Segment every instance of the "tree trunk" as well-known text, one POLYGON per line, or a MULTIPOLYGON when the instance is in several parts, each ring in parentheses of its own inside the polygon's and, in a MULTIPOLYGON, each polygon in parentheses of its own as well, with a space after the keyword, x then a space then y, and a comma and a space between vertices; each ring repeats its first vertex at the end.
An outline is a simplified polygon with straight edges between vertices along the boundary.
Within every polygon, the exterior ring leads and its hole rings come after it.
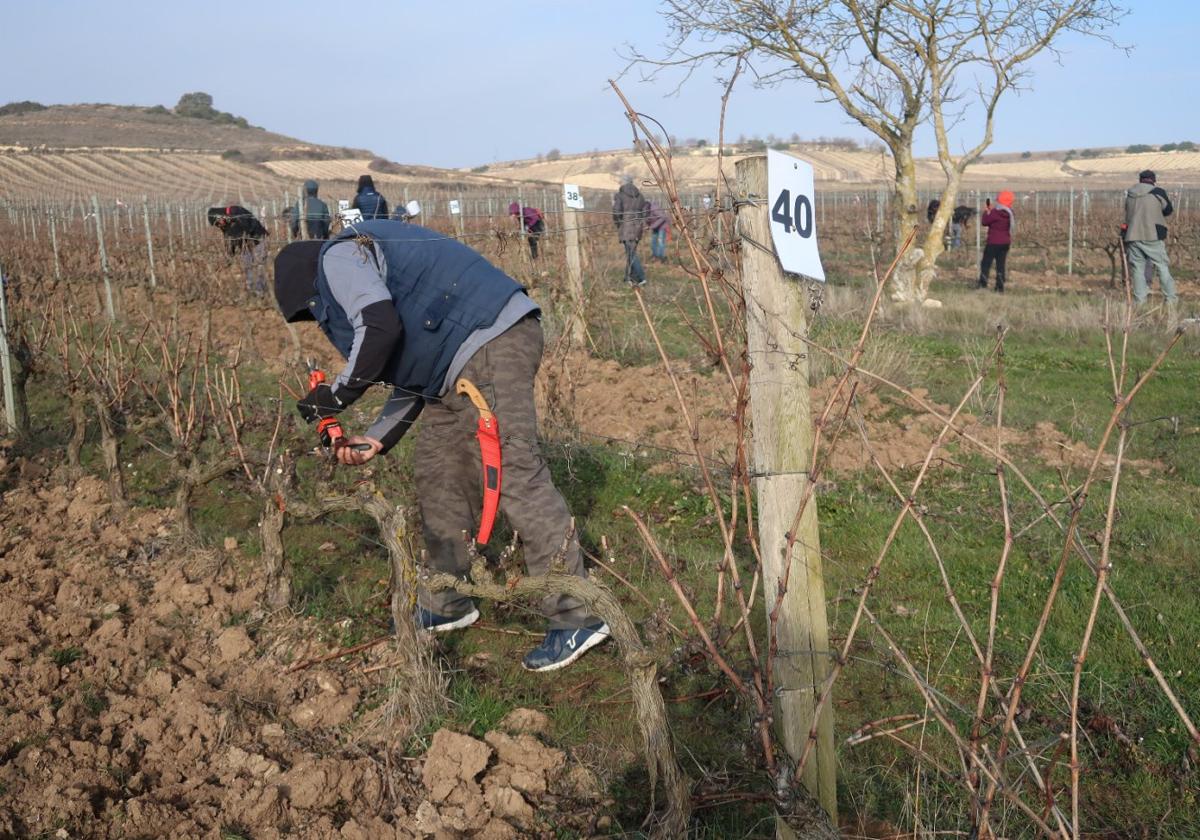
MULTIPOLYGON (((903 141, 892 150, 895 168, 895 181, 892 199, 892 211, 895 247, 898 252, 910 231, 919 224, 921 210, 918 206, 915 162, 911 153, 911 144, 903 141)), ((901 260, 893 275, 892 297, 893 301, 919 303, 923 301, 928 282, 922 287, 919 275, 920 257, 911 250, 905 259, 901 260)))
POLYGON ((107 473, 111 504, 115 512, 122 513, 128 508, 119 453, 119 445, 111 408, 99 391, 93 391, 92 396, 99 424, 101 437, 101 449, 107 473))
POLYGON ((27 438, 31 432, 30 417, 25 386, 31 374, 33 355, 22 332, 18 330, 14 330, 10 327, 12 338, 10 349, 12 361, 14 362, 12 373, 13 383, 13 409, 16 435, 20 438, 27 438))
POLYGON ((447 702, 445 676, 434 657, 430 635, 418 629, 414 617, 417 577, 416 563, 405 543, 408 531, 405 511, 389 503, 383 496, 364 486, 354 495, 324 499, 312 506, 294 502, 288 503, 295 516, 310 518, 337 511, 361 511, 375 520, 391 561, 391 609, 396 637, 394 649, 397 655, 395 689, 391 702, 410 732, 416 731, 443 713, 447 702))
POLYGON ((269 495, 264 502, 260 528, 262 556, 266 578, 266 599, 270 607, 277 609, 289 605, 292 592, 290 568, 285 557, 282 535, 285 517, 284 507, 280 502, 280 497, 269 495))
POLYGON ((948 177, 940 198, 940 207, 924 237, 921 256, 916 262, 916 277, 920 300, 928 299, 929 286, 936 277, 936 262, 939 256, 945 252, 945 239, 947 228, 953 215, 961 182, 961 176, 956 173, 948 177))
POLYGON ((228 455, 219 456, 216 460, 205 463, 200 461, 194 452, 186 452, 177 456, 177 476, 178 484, 175 496, 175 520, 182 533, 190 533, 194 527, 191 501, 196 489, 206 485, 240 466, 241 462, 235 457, 228 455))
POLYGON ((77 479, 81 474, 81 451, 85 441, 87 420, 86 413, 86 395, 76 386, 69 391, 69 416, 72 426, 72 433, 67 445, 66 452, 68 472, 72 479, 77 479))
POLYGON ((176 489, 174 505, 174 519, 181 533, 190 533, 193 529, 193 522, 191 514, 191 500, 195 485, 188 469, 182 469, 178 474, 178 485, 176 489))
POLYGON ((286 500, 293 485, 295 468, 294 461, 290 456, 284 454, 279 457, 278 465, 267 464, 263 509, 260 526, 262 556, 266 578, 266 598, 269 605, 276 609, 286 607, 290 602, 292 593, 291 570, 286 558, 282 536, 286 515, 286 500))

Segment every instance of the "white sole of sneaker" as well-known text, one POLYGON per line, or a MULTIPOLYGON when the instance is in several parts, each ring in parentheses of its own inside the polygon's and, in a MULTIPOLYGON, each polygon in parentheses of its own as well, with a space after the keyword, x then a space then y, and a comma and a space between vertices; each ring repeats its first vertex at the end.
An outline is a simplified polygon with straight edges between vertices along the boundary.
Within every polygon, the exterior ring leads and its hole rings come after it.
POLYGON ((568 666, 580 658, 584 653, 608 640, 610 636, 609 626, 605 623, 584 642, 576 648, 570 656, 563 661, 539 668, 530 668, 523 663, 523 667, 527 670, 540 673, 555 671, 568 666))
POLYGON ((480 612, 476 609, 475 609, 452 622, 439 625, 431 628, 427 628, 425 632, 434 633, 442 633, 464 628, 473 624, 480 618, 480 612))

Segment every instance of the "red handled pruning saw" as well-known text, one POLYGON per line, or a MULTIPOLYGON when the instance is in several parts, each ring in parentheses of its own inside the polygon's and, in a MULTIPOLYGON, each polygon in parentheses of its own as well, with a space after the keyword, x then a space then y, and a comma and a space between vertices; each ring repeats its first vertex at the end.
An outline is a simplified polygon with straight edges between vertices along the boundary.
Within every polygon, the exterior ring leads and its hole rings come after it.
POLYGON ((486 544, 490 538, 498 509, 501 490, 501 451, 497 420, 483 396, 473 383, 463 377, 456 381, 455 392, 467 396, 479 413, 477 437, 479 442, 482 460, 483 496, 482 512, 476 541, 479 545, 486 544))

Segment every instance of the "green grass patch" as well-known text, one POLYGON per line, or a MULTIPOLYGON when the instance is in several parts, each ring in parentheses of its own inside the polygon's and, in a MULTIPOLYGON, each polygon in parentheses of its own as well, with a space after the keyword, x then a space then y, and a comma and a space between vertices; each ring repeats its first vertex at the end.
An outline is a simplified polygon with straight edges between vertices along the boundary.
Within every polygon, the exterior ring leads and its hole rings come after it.
POLYGON ((62 667, 69 665, 80 659, 83 655, 83 649, 71 646, 52 650, 50 654, 51 661, 57 666, 62 667))

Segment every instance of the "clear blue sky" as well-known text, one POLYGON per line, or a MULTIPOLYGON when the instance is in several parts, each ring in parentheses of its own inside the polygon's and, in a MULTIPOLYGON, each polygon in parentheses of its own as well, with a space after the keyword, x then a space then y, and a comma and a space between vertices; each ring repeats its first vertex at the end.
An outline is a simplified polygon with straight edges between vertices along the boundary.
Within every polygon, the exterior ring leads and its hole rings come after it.
MULTIPOLYGON (((211 92, 217 106, 269 129, 311 141, 367 148, 398 161, 459 167, 533 155, 556 147, 567 153, 624 146, 631 134, 606 80, 623 70, 618 50, 627 42, 650 50, 667 35, 653 0, 559 0, 555 2, 494 2, 490 0, 317 2, 255 2, 0 0, 0 54, 7 69, 0 78, 0 102, 29 98, 46 104, 88 102, 172 106, 183 91, 211 92)), ((1133 11, 1114 36, 1135 49, 1129 57, 1097 41, 1069 39, 1060 65, 1049 59, 1038 61, 1032 89, 1002 104, 993 151, 1025 151, 1200 139, 1200 114, 1194 96, 1200 77, 1194 53, 1200 40, 1200 4, 1194 0, 1127 0, 1133 11)), ((834 106, 817 104, 811 86, 795 84, 763 92, 743 85, 729 107, 728 135, 868 136, 834 106)), ((708 73, 700 73, 674 98, 669 83, 643 84, 630 78, 622 85, 640 110, 653 114, 675 135, 716 138, 720 92, 708 73)))

